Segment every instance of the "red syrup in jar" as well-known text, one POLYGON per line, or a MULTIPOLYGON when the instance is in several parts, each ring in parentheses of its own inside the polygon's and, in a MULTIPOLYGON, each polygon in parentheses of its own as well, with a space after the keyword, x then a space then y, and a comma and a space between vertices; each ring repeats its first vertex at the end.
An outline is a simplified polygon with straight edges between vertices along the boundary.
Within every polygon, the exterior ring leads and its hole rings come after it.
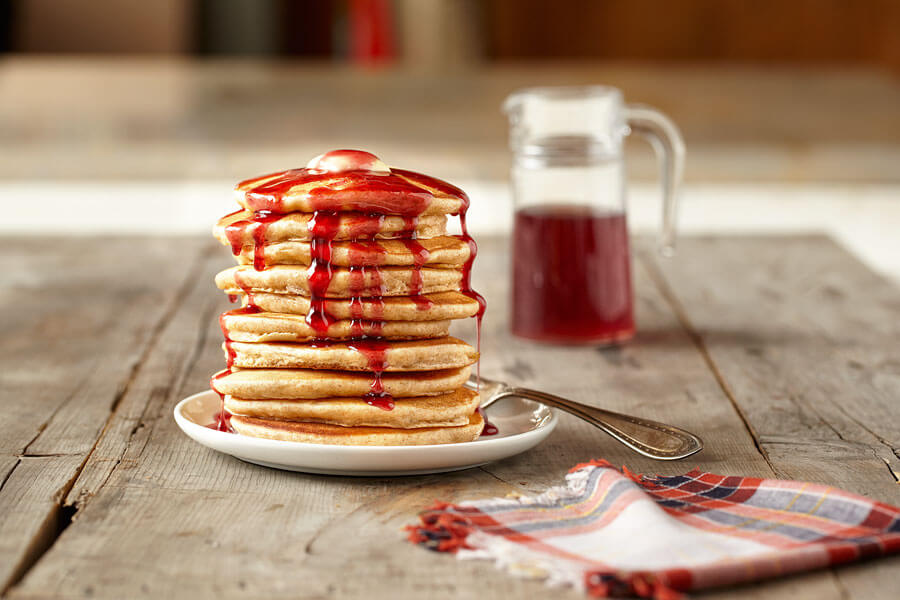
POLYGON ((615 342, 631 338, 634 332, 633 301, 630 274, 630 257, 625 214, 598 212, 588 207, 574 206, 545 206, 519 210, 516 214, 513 247, 513 262, 512 332, 516 335, 541 341, 599 343, 615 342))

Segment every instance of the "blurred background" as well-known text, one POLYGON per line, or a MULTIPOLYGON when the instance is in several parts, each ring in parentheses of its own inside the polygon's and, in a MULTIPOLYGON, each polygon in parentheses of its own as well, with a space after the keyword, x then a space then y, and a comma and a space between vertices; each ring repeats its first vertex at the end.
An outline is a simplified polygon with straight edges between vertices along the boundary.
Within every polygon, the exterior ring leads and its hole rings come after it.
MULTIPOLYGON (((304 164, 312 156, 337 147, 366 148, 394 165, 427 172, 463 186, 473 198, 472 229, 480 235, 506 232, 511 222, 508 176, 507 124, 499 105, 512 90, 529 85, 609 84, 622 88, 628 101, 653 104, 681 126, 689 150, 680 222, 685 233, 829 231, 872 266, 900 280, 900 0, 293 0, 0 0, 0 233, 206 233, 217 217, 232 208, 230 188, 238 179, 304 164)), ((649 146, 636 140, 628 144, 632 228, 650 232, 659 222, 656 162, 649 146)))

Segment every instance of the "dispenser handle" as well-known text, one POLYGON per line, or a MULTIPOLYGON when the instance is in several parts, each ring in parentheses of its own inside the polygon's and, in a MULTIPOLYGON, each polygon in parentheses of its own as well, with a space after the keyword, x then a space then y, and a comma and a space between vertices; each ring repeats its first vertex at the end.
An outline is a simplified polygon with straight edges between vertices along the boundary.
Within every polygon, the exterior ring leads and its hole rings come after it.
POLYGON ((663 197, 663 206, 662 229, 658 245, 659 252, 668 258, 674 254, 676 227, 677 200, 683 174, 685 151, 684 141, 678 128, 667 116, 655 109, 647 106, 631 104, 625 107, 624 115, 627 123, 631 130, 641 134, 647 138, 653 147, 660 162, 660 174, 663 197))

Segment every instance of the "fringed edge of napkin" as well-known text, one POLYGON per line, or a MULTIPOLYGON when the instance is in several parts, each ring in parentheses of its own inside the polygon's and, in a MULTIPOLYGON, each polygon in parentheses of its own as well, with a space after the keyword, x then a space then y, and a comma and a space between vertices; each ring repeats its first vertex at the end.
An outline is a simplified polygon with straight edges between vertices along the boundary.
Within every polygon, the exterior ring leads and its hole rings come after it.
POLYGON ((634 596, 656 600, 678 600, 685 597, 669 583, 649 573, 620 571, 591 568, 596 563, 574 560, 555 559, 552 563, 522 546, 497 535, 488 535, 478 530, 478 526, 489 525, 495 522, 473 505, 489 508, 513 505, 524 506, 579 497, 583 493, 588 480, 590 467, 612 468, 642 486, 652 486, 653 479, 633 472, 624 467, 618 469, 606 460, 597 459, 574 466, 566 476, 566 485, 551 488, 539 495, 487 500, 457 504, 437 502, 419 514, 420 524, 405 527, 410 541, 434 551, 455 553, 459 559, 491 559, 497 567, 521 578, 542 579, 549 585, 570 585, 595 597, 634 596))

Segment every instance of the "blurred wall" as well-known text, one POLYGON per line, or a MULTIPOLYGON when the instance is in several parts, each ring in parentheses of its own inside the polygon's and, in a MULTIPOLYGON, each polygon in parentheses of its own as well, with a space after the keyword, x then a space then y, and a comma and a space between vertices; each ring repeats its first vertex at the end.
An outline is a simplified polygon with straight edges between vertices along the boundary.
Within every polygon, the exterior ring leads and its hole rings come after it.
POLYGON ((431 68, 470 64, 488 60, 531 59, 631 59, 657 61, 749 61, 754 62, 882 64, 900 71, 900 0, 151 0, 13 0, 0 15, 5 22, 6 40, 0 40, 0 46, 16 52, 135 53, 182 53, 301 56, 366 61, 365 44, 380 36, 384 50, 374 58, 431 68))
POLYGON ((168 53, 185 52, 191 49, 191 19, 192 3, 178 0, 20 0, 13 3, 7 17, 11 21, 7 27, 11 50, 21 52, 84 53, 168 53))
POLYGON ((900 68, 900 0, 884 0, 573 0, 553 3, 542 0, 492 0, 486 4, 490 56, 496 58, 614 58, 656 60, 716 60, 770 62, 791 62, 888 63, 900 68))

